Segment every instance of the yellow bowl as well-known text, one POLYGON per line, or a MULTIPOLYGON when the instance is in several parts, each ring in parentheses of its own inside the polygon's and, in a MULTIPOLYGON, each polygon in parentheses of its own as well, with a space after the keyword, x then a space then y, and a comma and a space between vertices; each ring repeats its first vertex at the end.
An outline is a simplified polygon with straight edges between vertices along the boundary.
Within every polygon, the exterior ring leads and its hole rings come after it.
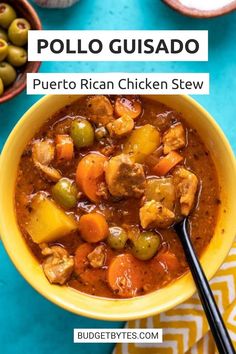
MULTIPOLYGON (((40 266, 26 244, 18 228, 14 206, 14 197, 17 169, 20 157, 27 143, 41 126, 50 116, 61 108, 77 99, 80 96, 55 96, 51 95, 41 99, 27 111, 11 133, 3 149, 0 161, 0 204, 1 208, 0 217, 0 229, 3 243, 9 255, 16 267, 26 280, 40 293, 48 299, 67 310, 71 311, 77 314, 104 320, 125 320, 145 317, 165 311, 173 307, 187 299, 196 291, 192 278, 189 273, 162 289, 143 296, 130 299, 109 299, 96 297, 81 293, 68 287, 62 287, 49 284, 42 271, 40 266)), ((159 101, 182 113, 186 120, 198 131, 211 153, 216 165, 221 188, 221 203, 219 216, 214 235, 208 247, 200 259, 208 279, 212 277, 224 260, 230 248, 235 236, 236 204, 236 169, 234 155, 223 133, 210 115, 194 100, 186 96, 178 96, 150 96, 155 100, 159 101)))

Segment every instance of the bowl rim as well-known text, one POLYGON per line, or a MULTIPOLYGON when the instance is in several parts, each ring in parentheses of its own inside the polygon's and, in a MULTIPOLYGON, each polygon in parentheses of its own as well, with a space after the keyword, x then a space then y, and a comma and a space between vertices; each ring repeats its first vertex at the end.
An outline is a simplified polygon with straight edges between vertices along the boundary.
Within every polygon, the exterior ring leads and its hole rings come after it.
MULTIPOLYGON (((64 293, 68 291, 73 291, 77 294, 80 294, 80 301, 83 302, 83 300, 92 303, 96 298, 97 303, 105 302, 108 304, 120 303, 132 306, 134 302, 138 304, 143 299, 153 299, 156 292, 163 292, 175 282, 170 283, 168 286, 148 294, 134 298, 126 299, 116 299, 102 298, 83 293, 67 287, 60 287, 64 290, 58 290, 57 295, 51 291, 47 291, 47 286, 43 286, 39 284, 30 272, 26 271, 19 259, 15 254, 13 248, 7 240, 9 234, 7 224, 4 224, 3 213, 0 213, 0 229, 4 246, 15 267, 33 288, 50 301, 68 311, 73 313, 95 319, 114 321, 117 320, 122 321, 131 320, 139 318, 143 318, 154 315, 158 313, 166 311, 176 306, 190 298, 195 293, 196 288, 189 272, 180 278, 185 279, 189 286, 185 292, 178 294, 166 303, 152 305, 147 309, 136 308, 131 312, 128 315, 121 311, 114 314, 112 311, 104 313, 98 308, 88 307, 80 308, 72 303, 68 303, 68 298, 63 298, 64 293)), ((217 131, 222 143, 226 149, 229 157, 233 164, 233 172, 236 177, 236 167, 235 158, 231 147, 223 132, 211 115, 196 101, 191 97, 184 95, 178 95, 189 104, 195 106, 207 118, 217 131)), ((21 128, 29 118, 30 114, 51 97, 56 95, 47 95, 38 100, 36 103, 29 108, 15 126, 9 136, 3 148, 0 160, 0 166, 2 166, 3 157, 6 158, 10 147, 16 135, 18 135, 21 128)), ((207 278, 211 279, 220 267, 228 253, 236 235, 232 234, 228 242, 224 247, 223 252, 214 262, 214 267, 208 267, 211 269, 206 269, 207 273, 207 278)), ((45 281, 49 284, 50 288, 54 286, 45 281)), ((1 174, 0 177, 1 182, 1 174)))
MULTIPOLYGON (((36 11, 30 3, 26 0, 21 0, 22 6, 23 6, 28 9, 31 15, 32 21, 34 22, 36 30, 42 30, 42 23, 36 11)), ((6 94, 1 97, 0 98, 0 104, 2 104, 12 99, 22 92, 26 87, 27 82, 25 80, 15 89, 6 94)), ((32 64, 32 68, 31 73, 35 73, 38 72, 41 65, 41 62, 35 62, 32 64)), ((33 63, 31 62, 27 62, 26 67, 29 63, 33 63)))
POLYGON ((202 10, 191 8, 189 8, 178 1, 174 0, 162 0, 163 2, 176 11, 184 15, 196 18, 212 18, 225 15, 236 10, 236 0, 232 0, 232 3, 215 10, 202 10))

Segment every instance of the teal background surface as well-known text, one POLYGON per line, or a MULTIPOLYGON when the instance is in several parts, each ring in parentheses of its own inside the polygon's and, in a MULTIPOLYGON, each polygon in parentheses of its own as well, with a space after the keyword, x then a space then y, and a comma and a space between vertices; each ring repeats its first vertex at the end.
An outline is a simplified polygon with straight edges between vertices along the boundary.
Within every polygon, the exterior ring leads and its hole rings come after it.
MULTIPOLYGON (((210 96, 194 96, 198 101, 211 113, 222 128, 231 143, 232 147, 236 152, 236 107, 235 103, 236 81, 236 52, 235 48, 236 36, 236 13, 219 18, 206 20, 193 19, 182 16, 167 7, 160 0, 121 0, 117 1, 109 0, 81 0, 78 4, 67 10, 50 10, 42 9, 34 5, 42 21, 44 29, 119 29, 123 30, 130 29, 153 29, 164 30, 179 29, 204 29, 209 31, 209 62, 173 62, 153 63, 143 62, 129 63, 123 62, 111 63, 107 62, 91 63, 82 62, 72 63, 57 62, 43 63, 40 72, 108 72, 112 71, 143 72, 209 72, 211 79, 210 96)), ((116 328, 124 325, 120 322, 111 322, 97 321, 74 315, 54 305, 35 292, 28 283, 24 280, 13 266, 2 245, 0 245, 0 351, 4 354, 45 354, 50 353, 65 354, 84 353, 105 354, 111 352, 113 345, 109 344, 72 344, 73 328, 116 328)), ((13 100, 0 106, 0 149, 15 124, 22 115, 41 96, 28 96, 24 92, 13 100)), ((5 207, 1 204, 0 209, 5 207)))

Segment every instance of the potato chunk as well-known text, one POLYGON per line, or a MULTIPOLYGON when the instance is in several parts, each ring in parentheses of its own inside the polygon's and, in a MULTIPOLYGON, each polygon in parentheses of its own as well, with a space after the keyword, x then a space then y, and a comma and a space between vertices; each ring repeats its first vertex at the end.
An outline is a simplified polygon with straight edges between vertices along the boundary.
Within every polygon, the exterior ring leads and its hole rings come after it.
POLYGON ((134 130, 126 142, 124 146, 124 153, 133 154, 134 157, 136 162, 143 162, 147 156, 154 152, 160 145, 160 134, 158 130, 153 126, 149 124, 147 124, 143 126, 134 130))
POLYGON ((133 197, 140 198, 144 192, 145 184, 145 176, 143 168, 141 164, 136 163, 131 159, 129 155, 125 154, 121 154, 111 158, 105 166, 105 176, 109 191, 113 196, 120 197, 133 197))
POLYGON ((154 200, 158 202, 160 202, 167 208, 171 210, 173 210, 175 205, 176 196, 175 195, 175 187, 173 181, 173 177, 166 177, 161 178, 149 178, 147 181, 145 191, 145 196, 147 201, 154 200))
POLYGON ((114 120, 113 113, 113 108, 111 104, 111 103, 107 97, 98 95, 99 96, 93 96, 88 99, 88 109, 90 114, 90 118, 93 122, 98 124, 105 125, 114 120))
POLYGON ((61 209, 52 201, 46 198, 36 201, 32 204, 33 210, 30 216, 26 229, 32 239, 35 243, 50 242, 54 241, 64 236, 77 229, 77 223, 61 209))
POLYGON ((133 130, 134 126, 134 120, 130 117, 127 115, 125 115, 111 122, 106 126, 109 132, 111 137, 122 137, 128 134, 133 130))
POLYGON ((177 195, 179 198, 181 210, 182 215, 187 216, 190 212, 193 206, 195 200, 195 196, 197 191, 198 185, 198 179, 195 174, 186 169, 182 167, 178 167, 174 172, 174 182, 176 185, 177 191, 177 195))
POLYGON ((145 202, 144 206, 140 209, 140 213, 139 213, 141 225, 144 229, 152 228, 157 227, 161 228, 165 228, 169 226, 174 222, 175 218, 175 214, 161 203, 154 200, 150 200, 152 201, 145 202))
POLYGON ((180 123, 170 127, 167 132, 163 135, 163 140, 164 148, 163 150, 164 154, 167 154, 172 151, 180 149, 184 147, 186 143, 185 131, 181 123, 180 123))

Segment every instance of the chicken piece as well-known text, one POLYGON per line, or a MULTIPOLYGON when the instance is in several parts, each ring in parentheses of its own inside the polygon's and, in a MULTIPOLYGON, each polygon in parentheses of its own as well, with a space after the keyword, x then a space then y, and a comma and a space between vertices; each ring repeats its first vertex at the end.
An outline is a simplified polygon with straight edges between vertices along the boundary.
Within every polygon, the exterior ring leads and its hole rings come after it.
POLYGON ((55 155, 55 147, 51 139, 47 139, 42 141, 39 140, 35 141, 32 147, 32 155, 33 161, 36 167, 42 172, 43 172, 44 177, 45 177, 50 180, 56 182, 61 178, 61 175, 59 171, 52 167, 48 166, 53 160, 55 155))
POLYGON ((90 120, 97 124, 105 125, 114 120, 113 113, 113 108, 111 104, 111 103, 107 97, 98 95, 100 96, 93 96, 88 99, 88 108, 90 115, 90 120))
POLYGON ((186 144, 186 140, 185 131, 181 123, 180 123, 170 127, 167 132, 164 133, 163 137, 164 151, 163 149, 164 154, 168 154, 171 151, 183 148, 186 144))
POLYGON ((105 168, 105 175, 108 188, 110 192, 113 196, 120 197, 133 197, 138 198, 143 195, 146 183, 144 171, 142 165, 133 161, 128 154, 120 154, 120 155, 113 157, 106 163, 105 168))
POLYGON ((100 151, 102 154, 108 157, 112 155, 116 149, 117 148, 116 145, 107 145, 103 147, 100 151))
POLYGON ((70 277, 74 268, 74 260, 72 256, 69 256, 68 252, 63 247, 59 246, 55 246, 49 247, 45 244, 41 244, 42 254, 47 257, 42 264, 43 270, 46 276, 50 283, 64 285, 70 277))
POLYGON ((45 177, 51 181, 56 182, 62 177, 60 172, 54 168, 52 167, 43 165, 39 163, 35 163, 35 166, 41 170, 44 174, 45 177))
POLYGON ((101 126, 95 129, 95 137, 97 141, 99 141, 107 137, 108 136, 108 132, 106 128, 103 126, 101 126))
POLYGON ((32 153, 33 161, 36 161, 42 164, 43 165, 49 165, 52 161, 54 159, 55 153, 55 147, 52 140, 51 139, 47 139, 42 141, 40 140, 36 140, 33 144, 32 149, 32 153))
POLYGON ((169 226, 174 222, 175 218, 175 214, 161 203, 154 200, 150 200, 152 201, 145 202, 144 206, 141 208, 139 213, 141 225, 144 229, 152 228, 157 227, 161 228, 165 228, 169 226))
POLYGON ((198 185, 198 179, 195 174, 194 174, 188 170, 182 167, 180 167, 175 170, 173 174, 174 178, 174 182, 176 186, 177 194, 178 199, 179 197, 181 211, 182 215, 187 216, 190 212, 193 206, 195 200, 195 196, 197 191, 198 185))
POLYGON ((108 188, 105 182, 101 182, 98 186, 98 190, 96 194, 99 198, 103 199, 108 200, 110 195, 108 189, 108 188))
POLYGON ((105 255, 106 249, 105 245, 99 245, 90 253, 89 253, 87 257, 91 266, 91 267, 96 268, 100 268, 104 266, 105 262, 106 254, 105 255))
POLYGON ((133 130, 134 126, 134 120, 130 117, 127 115, 125 115, 111 122, 106 126, 108 130, 111 137, 122 137, 128 134, 133 130))

